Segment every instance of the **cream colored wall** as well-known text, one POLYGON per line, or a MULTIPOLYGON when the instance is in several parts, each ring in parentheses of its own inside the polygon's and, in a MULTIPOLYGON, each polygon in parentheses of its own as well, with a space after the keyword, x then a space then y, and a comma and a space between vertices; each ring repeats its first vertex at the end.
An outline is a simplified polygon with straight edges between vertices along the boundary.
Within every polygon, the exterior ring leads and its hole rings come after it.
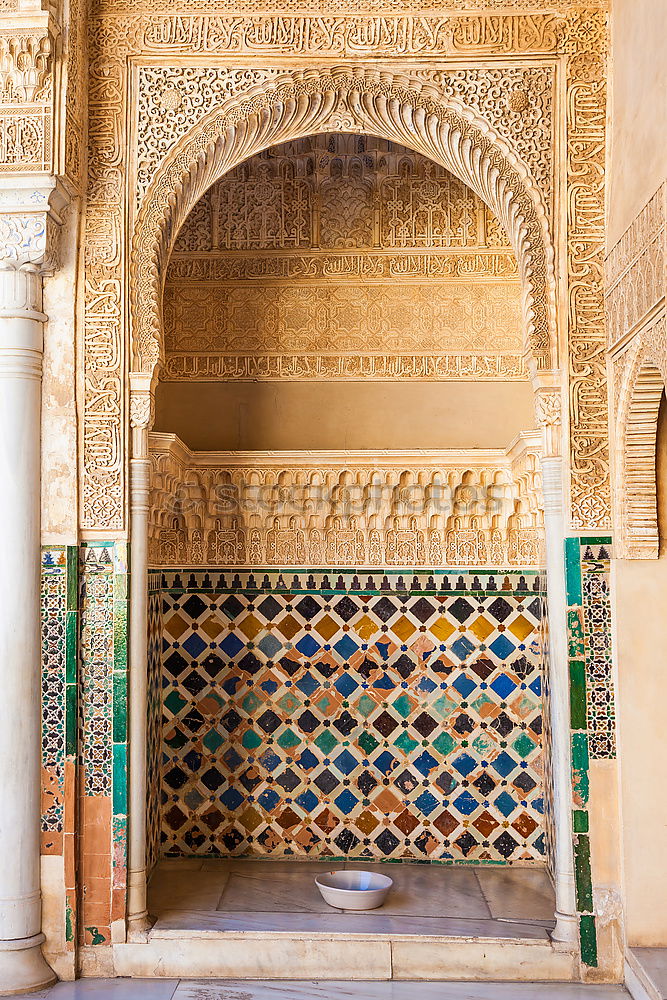
POLYGON ((664 789, 664 762, 667 755, 667 740, 662 693, 667 683, 667 615, 664 610, 667 594, 667 407, 663 399, 658 427, 657 468, 659 525, 661 538, 660 557, 656 560, 616 560, 617 643, 619 670, 619 686, 617 698, 621 775, 627 935, 630 946, 667 946, 667 859, 665 853, 667 842, 667 796, 664 789))
POLYGON ((607 181, 608 221, 607 244, 611 249, 667 175, 667 0, 612 0, 612 43, 610 150, 607 181))
POLYGON ((157 390, 155 431, 176 433, 192 450, 219 450, 481 448, 505 447, 518 432, 535 426, 532 388, 528 382, 485 382, 422 382, 418 383, 358 382, 207 383, 203 382, 160 383, 157 390))

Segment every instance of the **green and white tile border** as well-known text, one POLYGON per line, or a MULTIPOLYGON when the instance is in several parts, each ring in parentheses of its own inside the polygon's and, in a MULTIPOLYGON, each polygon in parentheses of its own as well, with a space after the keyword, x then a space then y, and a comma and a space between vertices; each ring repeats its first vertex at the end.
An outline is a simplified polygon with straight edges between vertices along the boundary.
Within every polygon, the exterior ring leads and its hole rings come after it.
POLYGON ((574 537, 565 539, 565 558, 567 603, 573 805, 572 820, 576 897, 582 963, 593 968, 598 966, 597 935, 593 896, 589 816, 590 760, 614 758, 616 752, 613 678, 610 585, 611 537, 574 537))

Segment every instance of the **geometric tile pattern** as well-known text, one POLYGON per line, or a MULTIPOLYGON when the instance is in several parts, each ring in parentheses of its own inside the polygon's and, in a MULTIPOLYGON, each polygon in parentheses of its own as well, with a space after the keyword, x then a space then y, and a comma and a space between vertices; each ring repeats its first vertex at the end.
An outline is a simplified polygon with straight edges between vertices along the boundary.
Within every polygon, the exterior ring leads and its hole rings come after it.
POLYGON ((407 590, 402 576, 339 577, 340 589, 311 587, 317 580, 256 570, 252 588, 239 589, 201 572, 182 571, 162 580, 163 664, 162 851, 169 854, 278 855, 423 859, 473 862, 542 861, 544 856, 541 655, 539 636, 541 601, 519 574, 489 578, 486 591, 472 574, 455 577, 443 588, 444 576, 418 575, 407 590))
POLYGON ((575 537, 565 539, 569 663, 575 887, 582 961, 589 967, 598 967, 597 934, 593 895, 589 826, 590 760, 615 757, 615 725, 614 696, 611 657, 611 614, 609 594, 610 538, 575 537))
POLYGON ((89 795, 111 795, 113 756, 112 726, 113 722, 113 647, 114 643, 113 590, 114 581, 112 548, 103 545, 95 546, 82 546, 81 584, 81 636, 80 645, 82 725, 83 729, 82 764, 84 771, 84 794, 89 795))
POLYGON ((84 542, 80 549, 80 670, 81 742, 80 760, 83 790, 80 806, 82 813, 82 835, 81 852, 84 870, 105 872, 104 876, 82 876, 80 929, 83 943, 95 945, 110 944, 111 926, 125 917, 127 876, 127 680, 128 560, 127 543, 115 541, 84 542))
POLYGON ((63 857, 64 893, 62 900, 65 949, 71 953, 75 946, 75 930, 78 907, 75 858, 77 770, 76 765, 78 722, 77 659, 78 619, 78 598, 77 587, 78 553, 76 546, 56 545, 43 547, 41 555, 41 601, 42 791, 41 854, 63 857))
POLYGON ((161 744, 161 685, 162 665, 161 656, 162 634, 161 597, 159 592, 160 576, 152 573, 149 579, 148 614, 148 651, 147 674, 148 689, 147 702, 147 798, 146 833, 147 873, 151 872, 159 856, 160 842, 160 766, 161 744))
POLYGON ((65 756, 66 748, 66 676, 67 566, 66 547, 42 549, 41 584, 42 657, 42 766, 45 772, 42 791, 43 807, 41 828, 44 833, 61 833, 63 829, 65 756))
POLYGON ((581 556, 584 633, 584 655, 586 674, 587 702, 587 725, 591 759, 613 759, 616 755, 615 703, 612 668, 610 569, 609 545, 590 545, 588 540, 581 548, 581 556))

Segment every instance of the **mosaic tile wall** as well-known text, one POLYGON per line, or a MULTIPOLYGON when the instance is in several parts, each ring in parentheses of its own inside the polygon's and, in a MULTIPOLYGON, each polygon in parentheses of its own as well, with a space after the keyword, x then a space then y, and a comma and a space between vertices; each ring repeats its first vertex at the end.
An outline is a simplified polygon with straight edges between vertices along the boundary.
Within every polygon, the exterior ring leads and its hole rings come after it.
POLYGON ((76 874, 74 861, 77 734, 78 695, 77 682, 78 597, 77 592, 78 555, 76 546, 43 546, 41 557, 42 709, 42 789, 41 854, 63 856, 65 879, 64 920, 66 949, 73 952, 77 912, 76 874))
POLYGON ((81 932, 82 944, 111 944, 113 923, 124 921, 126 902, 127 836, 127 630, 128 608, 128 547, 124 542, 86 542, 80 549, 80 695, 82 746, 80 756, 83 791, 81 798, 82 862, 81 897, 82 903, 81 932))
POLYGON ((146 824, 147 840, 146 851, 147 873, 150 874, 158 858, 160 849, 160 768, 161 746, 161 716, 162 710, 161 687, 162 661, 161 657, 162 637, 162 622, 160 586, 161 574, 152 574, 149 579, 148 618, 148 698, 147 721, 147 807, 146 824))
POLYGON ((540 583, 537 573, 338 574, 260 571, 223 574, 186 570, 162 574, 163 663, 162 852, 170 854, 241 854, 432 859, 465 862, 544 861, 541 652, 539 636, 541 609, 540 583))
POLYGON ((566 538, 565 549, 567 591, 572 744, 573 828, 576 893, 582 961, 588 966, 597 967, 597 941, 591 869, 588 804, 590 787, 589 768, 591 759, 614 758, 616 750, 614 694, 612 668, 612 643, 610 585, 610 538, 582 538, 566 538))

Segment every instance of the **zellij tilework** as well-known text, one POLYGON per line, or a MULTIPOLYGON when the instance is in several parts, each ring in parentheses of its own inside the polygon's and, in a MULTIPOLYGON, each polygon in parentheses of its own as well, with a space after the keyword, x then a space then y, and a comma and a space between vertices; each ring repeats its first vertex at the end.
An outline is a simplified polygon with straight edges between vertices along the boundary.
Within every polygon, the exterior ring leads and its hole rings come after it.
POLYGON ((166 854, 295 855, 480 862, 542 861, 544 854, 541 649, 539 639, 541 604, 537 574, 367 576, 281 573, 274 571, 222 575, 186 571, 161 575, 162 679, 161 850, 166 854))
POLYGON ((590 760, 609 758, 615 756, 615 711, 611 655, 612 643, 610 589, 610 538, 574 537, 565 540, 565 554, 567 587, 573 810, 574 867, 582 962, 591 967, 598 965, 596 921, 593 894, 589 826, 590 760))

